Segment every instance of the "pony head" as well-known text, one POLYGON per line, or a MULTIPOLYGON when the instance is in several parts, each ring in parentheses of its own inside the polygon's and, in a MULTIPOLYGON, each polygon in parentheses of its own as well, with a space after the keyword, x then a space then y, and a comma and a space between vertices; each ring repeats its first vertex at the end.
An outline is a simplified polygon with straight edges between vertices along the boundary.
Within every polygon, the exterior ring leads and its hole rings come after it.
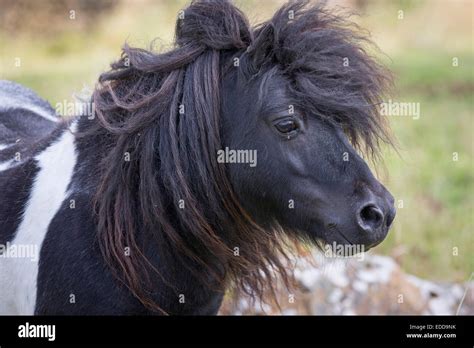
POLYGON ((393 197, 371 172, 363 157, 377 157, 380 143, 391 143, 388 128, 377 107, 390 84, 390 75, 364 48, 370 42, 365 34, 343 16, 332 12, 321 5, 293 1, 283 6, 271 19, 255 27, 250 26, 244 14, 228 1, 195 1, 177 17, 175 48, 161 53, 125 46, 122 57, 100 79, 101 84, 93 95, 99 122, 99 131, 111 142, 110 151, 104 155, 102 174, 96 197, 101 245, 107 260, 118 270, 133 293, 147 305, 152 305, 146 298, 141 271, 154 266, 146 262, 136 232, 145 230, 162 254, 177 258, 201 280, 224 287, 231 283, 248 293, 259 296, 270 283, 275 271, 287 279, 288 270, 284 261, 289 241, 302 241, 316 244, 359 245, 367 249, 376 245, 384 239, 395 216, 393 197), (123 248, 132 247, 132 257, 123 255, 123 248), (129 151, 130 161, 123 161, 123 154, 129 151))

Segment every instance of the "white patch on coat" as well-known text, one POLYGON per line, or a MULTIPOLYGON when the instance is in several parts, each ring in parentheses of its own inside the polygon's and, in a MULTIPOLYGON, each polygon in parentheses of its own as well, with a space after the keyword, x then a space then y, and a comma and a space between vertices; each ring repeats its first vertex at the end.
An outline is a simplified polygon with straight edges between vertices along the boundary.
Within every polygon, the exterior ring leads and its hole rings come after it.
POLYGON ((0 144, 0 151, 8 148, 13 145, 11 144, 0 144))
MULTIPOLYGON (((67 189, 72 177, 77 158, 75 149, 74 136, 69 130, 65 130, 63 134, 52 144, 42 152, 35 156, 39 169, 32 187, 22 220, 10 245, 34 246, 36 250, 40 251, 49 226, 52 220, 69 194, 67 189)), ((37 283, 39 256, 35 258, 15 257, 4 257, 0 256, 0 315, 33 315, 35 310, 37 291, 37 283)), ((74 131, 76 123, 71 127, 74 131)))
MULTIPOLYGON (((3 171, 4 171, 14 166, 16 165, 14 164, 19 164, 20 162, 13 159, 11 159, 1 162, 0 163, 0 172, 3 171)), ((13 146, 21 140, 19 139, 17 139, 15 143, 5 144, 0 144, 0 151, 10 148, 12 146, 13 146)))
POLYGON ((13 166, 14 162, 13 160, 9 160, 7 161, 6 161, 2 163, 0 163, 0 172, 3 171, 7 170, 8 169, 13 166))
POLYGON ((41 117, 53 122, 59 122, 60 119, 56 116, 53 114, 49 113, 49 112, 37 107, 33 105, 28 105, 28 107, 23 109, 25 109, 28 110, 37 115, 41 116, 41 117))
POLYGON ((30 111, 30 112, 39 116, 43 118, 56 123, 61 119, 55 115, 49 110, 40 106, 33 104, 27 98, 25 101, 25 96, 19 95, 15 98, 11 98, 9 95, 5 96, 0 94, 0 105, 3 110, 14 109, 30 111))

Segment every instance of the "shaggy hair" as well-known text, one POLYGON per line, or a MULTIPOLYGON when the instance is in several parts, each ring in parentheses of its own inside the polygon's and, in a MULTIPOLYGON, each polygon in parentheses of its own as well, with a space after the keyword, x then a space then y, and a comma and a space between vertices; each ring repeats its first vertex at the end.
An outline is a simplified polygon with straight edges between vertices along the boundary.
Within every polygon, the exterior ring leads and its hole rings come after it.
POLYGON ((144 256, 144 248, 137 240, 137 230, 144 231, 162 241, 163 255, 169 255, 169 249, 177 251, 172 254, 199 277, 224 288, 231 284, 249 294, 258 297, 268 285, 271 289, 273 275, 280 274, 287 283, 289 278, 285 260, 288 239, 283 237, 281 228, 265 229, 256 223, 237 200, 224 165, 218 165, 215 154, 223 147, 220 133, 221 82, 234 57, 240 59, 239 73, 249 80, 278 69, 291 83, 290 92, 302 107, 343 128, 354 145, 371 154, 376 153, 380 140, 389 141, 384 120, 379 115, 377 107, 390 80, 386 72, 362 47, 369 42, 366 36, 343 16, 332 13, 322 6, 300 2, 291 2, 283 7, 269 20, 254 28, 250 26, 244 14, 228 1, 193 1, 177 22, 175 48, 162 54, 125 45, 120 60, 112 64, 112 69, 102 75, 93 97, 101 131, 110 143, 109 150, 104 156, 99 187, 96 194, 96 208, 101 249, 110 266, 138 299, 149 308, 161 310, 148 296, 147 280, 156 270, 144 256), (126 247, 131 249, 130 256, 123 255, 126 247), (130 153, 130 161, 123 161, 126 152, 130 153), (239 247, 239 257, 234 256, 235 247, 239 247))

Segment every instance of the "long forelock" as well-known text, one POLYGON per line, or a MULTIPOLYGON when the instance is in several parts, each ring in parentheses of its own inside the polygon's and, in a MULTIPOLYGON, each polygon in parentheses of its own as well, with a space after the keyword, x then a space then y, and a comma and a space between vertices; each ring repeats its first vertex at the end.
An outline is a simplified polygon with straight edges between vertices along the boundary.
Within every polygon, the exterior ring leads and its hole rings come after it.
POLYGON ((380 154, 380 145, 384 143, 393 144, 387 120, 380 115, 379 108, 386 94, 392 87, 391 73, 372 55, 380 52, 377 47, 370 39, 370 35, 351 21, 352 14, 342 10, 330 10, 321 4, 315 5, 305 1, 290 3, 283 7, 269 20, 257 26, 254 30, 254 41, 244 55, 251 63, 246 75, 261 74, 277 66, 290 83, 289 89, 292 97, 304 111, 342 128, 356 148, 372 159, 377 159, 380 154))

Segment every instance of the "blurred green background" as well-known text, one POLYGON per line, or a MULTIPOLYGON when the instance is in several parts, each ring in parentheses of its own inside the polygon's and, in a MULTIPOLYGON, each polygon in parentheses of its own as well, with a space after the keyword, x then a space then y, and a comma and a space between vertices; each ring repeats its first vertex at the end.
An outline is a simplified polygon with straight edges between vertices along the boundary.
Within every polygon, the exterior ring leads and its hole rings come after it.
MULTIPOLYGON (((474 89, 473 24, 473 2, 466 0, 404 1, 349 0, 330 2, 329 6, 345 6, 362 14, 354 20, 370 31, 374 40, 384 53, 381 58, 395 74, 396 89, 392 101, 420 103, 421 115, 419 119, 397 116, 390 117, 393 130, 400 146, 399 154, 386 148, 384 167, 378 169, 378 175, 395 196, 398 207, 398 214, 392 231, 385 242, 376 248, 375 252, 392 256, 408 272, 433 280, 466 281, 474 270, 473 209, 473 93, 474 89)), ((87 86, 92 89, 99 74, 108 68, 109 63, 119 57, 121 47, 125 41, 140 47, 147 47, 152 39, 159 37, 164 46, 171 44, 176 14, 188 1, 146 0, 58 0, 46 1, 24 0, 0 0, 0 78, 13 80, 32 88, 53 105, 73 100, 73 95, 87 86)), ((239 0, 235 2, 249 17, 253 24, 269 17, 284 1, 239 0)))

